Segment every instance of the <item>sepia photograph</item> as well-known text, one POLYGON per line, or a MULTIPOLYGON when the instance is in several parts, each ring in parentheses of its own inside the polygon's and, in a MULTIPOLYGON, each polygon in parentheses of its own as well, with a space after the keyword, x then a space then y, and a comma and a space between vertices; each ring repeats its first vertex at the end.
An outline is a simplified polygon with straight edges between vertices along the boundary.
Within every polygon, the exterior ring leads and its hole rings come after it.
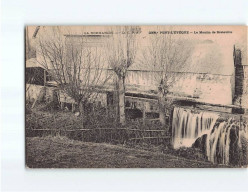
POLYGON ((128 26, 29 26, 25 26, 25 163, 27 168, 248 168, 248 92, 247 26, 167 26, 163 25, 153 26, 132 25, 128 26))
POLYGON ((70 193, 76 192, 91 193, 149 193, 164 192, 168 193, 215 192, 239 192, 248 191, 248 28, 247 0, 210 0, 206 1, 160 0, 90 0, 40 0, 0 0, 0 89, 0 105, 1 109, 0 124, 0 190, 3 194, 7 192, 70 193))

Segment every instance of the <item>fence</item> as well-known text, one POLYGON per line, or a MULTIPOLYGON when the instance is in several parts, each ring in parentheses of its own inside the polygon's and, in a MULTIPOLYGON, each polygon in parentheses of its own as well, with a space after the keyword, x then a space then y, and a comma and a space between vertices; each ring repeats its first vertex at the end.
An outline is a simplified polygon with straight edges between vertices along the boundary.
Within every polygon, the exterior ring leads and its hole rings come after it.
POLYGON ((169 135, 167 131, 163 130, 145 130, 139 129, 117 128, 96 128, 94 129, 75 129, 71 130, 45 129, 26 129, 26 137, 49 136, 65 136, 71 139, 87 142, 106 143, 124 144, 127 143, 132 144, 136 144, 142 142, 149 144, 153 144, 158 145, 167 143, 171 136, 169 135))

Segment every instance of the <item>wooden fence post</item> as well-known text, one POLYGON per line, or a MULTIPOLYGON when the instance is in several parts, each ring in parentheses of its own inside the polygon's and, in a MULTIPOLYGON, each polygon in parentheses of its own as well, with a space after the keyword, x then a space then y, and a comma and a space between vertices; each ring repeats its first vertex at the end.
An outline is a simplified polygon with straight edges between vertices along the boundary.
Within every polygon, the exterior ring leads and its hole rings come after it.
POLYGON ((61 102, 61 108, 63 111, 64 107, 64 102, 61 102))
POLYGON ((74 114, 75 110, 75 105, 76 104, 72 103, 72 111, 74 114))
POLYGON ((146 116, 145 107, 145 102, 143 102, 143 110, 142 108, 143 116, 143 124, 145 128, 145 120, 146 116))

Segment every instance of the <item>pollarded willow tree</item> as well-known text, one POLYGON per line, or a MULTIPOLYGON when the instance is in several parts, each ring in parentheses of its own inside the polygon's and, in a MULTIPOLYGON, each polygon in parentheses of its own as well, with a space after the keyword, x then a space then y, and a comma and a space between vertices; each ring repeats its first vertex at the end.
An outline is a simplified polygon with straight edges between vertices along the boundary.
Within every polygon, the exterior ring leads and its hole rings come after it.
POLYGON ((117 80, 116 78, 118 97, 118 104, 117 106, 118 110, 117 115, 119 115, 119 120, 120 124, 125 125, 126 120, 125 117, 125 80, 127 73, 128 68, 133 64, 136 56, 137 50, 137 35, 141 32, 139 27, 135 26, 117 26, 111 28, 111 32, 113 32, 113 33, 109 38, 106 44, 106 48, 107 60, 111 68, 112 68, 116 75, 117 80))
MULTIPOLYGON (((142 53, 140 60, 139 58, 139 62, 159 72, 156 79, 160 85, 158 86, 159 92, 159 98, 160 120, 163 126, 165 123, 165 110, 167 109, 165 103, 165 98, 169 91, 169 88, 173 83, 169 81, 169 74, 171 69, 176 70, 180 72, 180 68, 186 65, 187 61, 188 61, 192 54, 193 48, 191 43, 187 40, 181 38, 177 35, 170 34, 166 33, 164 29, 160 27, 161 28, 157 28, 156 34, 149 35, 146 47, 143 48, 141 53, 142 53)), ((168 28, 167 31, 168 33, 168 28)))
POLYGON ((80 116, 84 117, 84 109, 89 101, 94 101, 97 95, 97 88, 101 88, 107 82, 110 77, 105 70, 104 66, 105 62, 102 45, 96 45, 89 41, 90 37, 84 35, 83 30, 81 34, 74 35, 69 29, 64 30, 59 27, 46 27, 40 34, 37 41, 38 47, 38 61, 48 72, 56 83, 59 89, 67 95, 75 100, 79 107, 80 116))

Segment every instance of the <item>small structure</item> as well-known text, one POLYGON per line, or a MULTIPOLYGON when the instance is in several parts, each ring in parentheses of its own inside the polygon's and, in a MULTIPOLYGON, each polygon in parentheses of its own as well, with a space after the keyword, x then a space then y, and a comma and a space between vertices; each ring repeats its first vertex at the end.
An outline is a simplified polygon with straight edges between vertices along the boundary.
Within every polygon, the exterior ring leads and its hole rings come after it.
POLYGON ((235 75, 235 93, 233 101, 233 104, 241 107, 244 108, 248 109, 248 68, 246 52, 244 50, 242 53, 242 49, 240 47, 236 46, 235 48, 234 46, 234 51, 233 55, 234 59, 235 75))
POLYGON ((36 100, 41 101, 44 99, 45 93, 45 89, 46 77, 47 73, 45 69, 38 65, 35 58, 31 58, 26 61, 25 77, 26 87, 26 99, 31 102, 38 101, 36 100))
POLYGON ((30 58, 32 59, 28 59, 26 62, 25 78, 26 84, 31 84, 36 85, 45 86, 46 80, 47 71, 42 67, 38 64, 35 58, 30 58))
POLYGON ((57 95, 57 89, 56 85, 52 80, 50 76, 46 70, 41 66, 38 64, 35 58, 32 58, 26 61, 25 77, 26 85, 26 99, 31 102, 33 102, 33 107, 37 101, 45 101, 49 103, 50 102, 56 101, 57 95))

